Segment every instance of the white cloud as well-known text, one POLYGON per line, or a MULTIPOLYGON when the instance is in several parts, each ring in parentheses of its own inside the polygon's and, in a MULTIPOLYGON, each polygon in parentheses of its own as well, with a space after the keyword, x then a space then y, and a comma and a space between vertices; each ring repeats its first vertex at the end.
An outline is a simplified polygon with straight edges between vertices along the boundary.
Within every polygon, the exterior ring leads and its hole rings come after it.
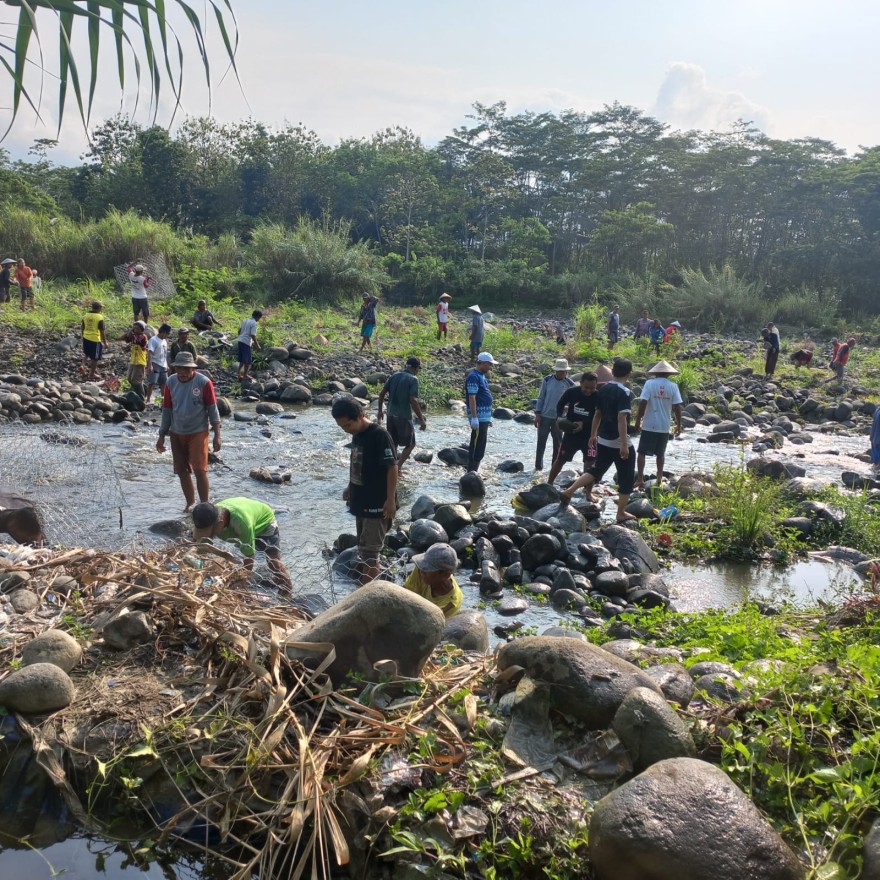
POLYGON ((655 116, 677 128, 688 129, 717 130, 725 129, 740 119, 751 122, 765 133, 772 125, 770 110, 752 101, 739 91, 726 91, 710 85, 703 68, 694 64, 683 62, 675 62, 669 66, 658 92, 653 112, 655 116))

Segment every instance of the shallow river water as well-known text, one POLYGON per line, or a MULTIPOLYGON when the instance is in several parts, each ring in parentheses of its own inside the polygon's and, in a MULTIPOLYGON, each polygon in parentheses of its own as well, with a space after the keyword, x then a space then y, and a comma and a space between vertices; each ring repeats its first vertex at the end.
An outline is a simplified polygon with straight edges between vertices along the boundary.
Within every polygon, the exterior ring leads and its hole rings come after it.
MULTIPOLYGON (((246 495, 266 501, 279 511, 283 555, 299 593, 321 593, 331 602, 353 589, 352 583, 334 578, 322 552, 340 532, 353 532, 354 522, 340 496, 347 482, 348 438, 336 425, 326 408, 293 409, 297 418, 268 417, 252 424, 223 419, 223 465, 211 467, 211 498, 246 495), (249 469, 264 465, 291 469, 293 483, 276 486, 249 479, 249 469)), ((180 517, 184 501, 171 468, 170 455, 155 452, 156 426, 143 422, 135 428, 94 425, 75 430, 91 444, 81 449, 45 445, 35 438, 40 430, 0 429, 0 443, 22 450, 22 489, 33 476, 40 482, 38 497, 70 513, 49 517, 68 544, 90 538, 94 545, 116 548, 160 541, 146 529, 155 521, 180 517)), ((848 567, 806 560, 784 569, 743 565, 676 565, 664 572, 679 610, 733 606, 747 597, 804 602, 844 590, 857 580, 848 567)), ((183 880, 222 880, 226 875, 221 864, 207 865, 175 850, 148 864, 131 855, 131 848, 78 836, 38 850, 4 846, 0 836, 0 880, 40 880, 57 875, 77 880, 102 876, 110 880, 137 878, 183 880)), ((513 422, 496 422, 491 429, 488 452, 481 471, 487 485, 487 496, 479 503, 489 511, 511 514, 511 497, 536 479, 533 469, 535 429, 513 422), (507 457, 522 461, 527 469, 521 474, 499 474, 494 466, 507 457)), ((839 483, 842 470, 869 471, 853 457, 867 448, 865 436, 816 434, 812 445, 786 446, 778 457, 791 458, 806 468, 808 476, 839 483)), ((706 429, 697 428, 669 447, 666 469, 678 475, 690 470, 709 470, 716 462, 739 464, 752 453, 738 445, 700 443, 706 429)), ((407 522, 412 501, 424 493, 442 501, 457 500, 461 468, 448 468, 437 459, 429 466, 410 461, 401 482, 401 522, 407 522)), ((419 448, 435 450, 465 442, 468 430, 465 418, 451 413, 429 414, 427 431, 418 433, 419 448)), ((524 616, 525 625, 540 629, 558 623, 561 616, 548 606, 534 605, 524 616)), ((472 607, 479 601, 478 590, 464 581, 465 604, 472 607)), ((490 628, 500 620, 491 608, 486 610, 490 628)))

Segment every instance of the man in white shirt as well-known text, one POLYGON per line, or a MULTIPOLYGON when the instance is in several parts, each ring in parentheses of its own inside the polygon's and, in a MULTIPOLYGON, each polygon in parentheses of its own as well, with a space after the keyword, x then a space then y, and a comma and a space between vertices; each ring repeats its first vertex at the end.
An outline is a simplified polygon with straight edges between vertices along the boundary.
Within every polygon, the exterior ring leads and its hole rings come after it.
POLYGON ((160 392, 164 392, 164 388, 167 383, 168 373, 168 353, 167 340, 172 328, 165 322, 159 327, 157 335, 150 338, 147 344, 147 361, 148 386, 145 400, 148 405, 151 403, 154 386, 157 386, 160 392))
POLYGON ((252 351, 254 346, 258 351, 260 346, 257 340, 258 323, 264 313, 258 309, 252 312, 252 316, 242 322, 238 339, 238 378, 241 382, 247 379, 252 363, 252 351))
POLYGON ((664 359, 648 370, 648 375, 652 377, 645 384, 640 396, 639 407, 635 423, 635 432, 641 431, 637 457, 637 473, 635 487, 640 488, 644 487, 644 472, 646 456, 656 456, 658 483, 662 481, 666 447, 668 442, 671 420, 674 412, 676 426, 674 435, 678 438, 681 434, 682 397, 679 388, 669 377, 678 374, 678 370, 664 359))
POLYGON ((149 320, 150 312, 147 290, 151 279, 146 273, 146 267, 139 262, 129 267, 128 275, 131 286, 131 297, 134 319, 138 321, 139 315, 146 324, 149 320))

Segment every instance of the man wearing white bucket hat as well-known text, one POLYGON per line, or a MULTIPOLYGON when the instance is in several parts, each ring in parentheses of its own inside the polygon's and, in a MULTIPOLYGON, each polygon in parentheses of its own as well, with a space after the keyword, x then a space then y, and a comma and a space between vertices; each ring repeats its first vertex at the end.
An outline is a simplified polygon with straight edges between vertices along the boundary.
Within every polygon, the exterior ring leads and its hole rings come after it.
POLYGON ((569 377, 570 367, 568 361, 563 358, 555 359, 552 373, 543 379, 535 407, 535 425, 538 431, 535 464, 535 471, 543 470, 543 459, 548 436, 552 437, 553 461, 557 457, 561 440, 561 431, 556 422, 558 402, 564 393, 576 384, 569 377))
POLYGON ((666 448, 668 443, 671 420, 674 412, 676 426, 675 437, 681 436, 682 397, 678 385, 671 381, 669 377, 680 372, 666 360, 662 360, 648 370, 648 375, 652 377, 646 382, 640 396, 639 406, 635 422, 635 433, 642 429, 637 456, 637 472, 635 487, 640 488, 644 487, 644 470, 647 455, 656 457, 658 483, 662 482, 666 448))

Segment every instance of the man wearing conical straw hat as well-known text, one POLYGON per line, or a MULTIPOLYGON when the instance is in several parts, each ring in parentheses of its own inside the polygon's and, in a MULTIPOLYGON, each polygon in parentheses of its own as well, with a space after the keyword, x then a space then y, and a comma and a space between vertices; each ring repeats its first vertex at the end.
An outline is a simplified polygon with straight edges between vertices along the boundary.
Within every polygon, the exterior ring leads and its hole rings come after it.
POLYGON ((644 470, 647 455, 656 457, 658 483, 662 483, 666 449, 673 413, 676 422, 675 436, 680 437, 682 429, 681 420, 683 402, 679 388, 669 377, 679 372, 669 361, 662 360, 647 371, 650 378, 645 384, 641 394, 635 424, 635 432, 642 430, 637 455, 637 473, 635 487, 641 489, 644 485, 644 470))

